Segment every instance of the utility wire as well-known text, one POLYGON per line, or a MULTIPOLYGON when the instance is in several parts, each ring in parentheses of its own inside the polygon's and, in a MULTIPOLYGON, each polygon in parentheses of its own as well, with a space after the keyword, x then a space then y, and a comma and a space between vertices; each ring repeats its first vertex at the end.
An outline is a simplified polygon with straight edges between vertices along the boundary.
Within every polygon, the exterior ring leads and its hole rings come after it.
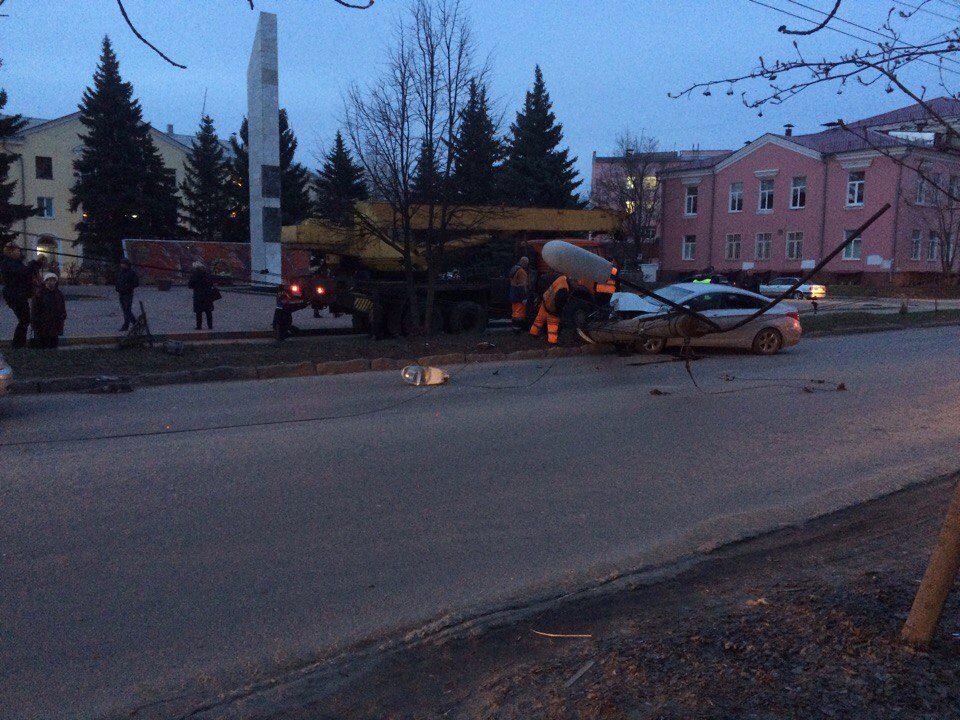
MULTIPOLYGON (((771 5, 760 0, 746 0, 754 4, 794 18, 808 22, 817 23, 814 20, 791 12, 785 9, 771 5)), ((871 44, 876 44, 874 40, 856 35, 827 24, 826 29, 853 39, 871 44)), ((935 62, 922 58, 918 58, 919 62, 953 74, 960 75, 960 71, 955 70, 948 68, 943 68, 935 62)))

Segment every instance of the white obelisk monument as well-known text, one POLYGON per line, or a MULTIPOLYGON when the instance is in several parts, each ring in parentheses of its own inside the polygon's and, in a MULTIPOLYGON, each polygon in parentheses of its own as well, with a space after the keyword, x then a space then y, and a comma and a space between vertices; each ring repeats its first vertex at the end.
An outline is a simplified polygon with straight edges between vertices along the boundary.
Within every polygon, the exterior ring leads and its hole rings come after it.
POLYGON ((251 281, 281 283, 281 220, 280 207, 281 187, 279 145, 278 53, 277 15, 261 11, 248 67, 247 79, 248 97, 248 134, 251 262, 251 281))

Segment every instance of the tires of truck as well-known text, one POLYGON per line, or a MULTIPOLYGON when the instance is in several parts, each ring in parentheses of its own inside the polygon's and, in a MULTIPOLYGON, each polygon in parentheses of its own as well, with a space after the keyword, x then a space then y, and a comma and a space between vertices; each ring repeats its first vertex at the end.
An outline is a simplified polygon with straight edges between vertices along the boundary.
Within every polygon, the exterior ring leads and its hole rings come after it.
POLYGON ((387 334, 392 337, 398 337, 407 334, 406 330, 405 311, 404 306, 400 304, 393 304, 388 306, 385 311, 385 329, 387 334))
MULTIPOLYGON (((430 335, 436 335, 442 333, 444 328, 443 315, 440 308, 434 307, 431 317, 431 324, 430 335)), ((412 335, 414 331, 413 324, 413 318, 410 312, 406 308, 402 314, 401 331, 404 336, 408 336, 412 335)), ((425 313, 422 308, 420 319, 422 328, 425 322, 425 313)))
POLYGON ((478 334, 484 332, 487 327, 488 317, 486 309, 478 303, 471 301, 461 301, 454 304, 449 310, 447 327, 450 334, 478 334))

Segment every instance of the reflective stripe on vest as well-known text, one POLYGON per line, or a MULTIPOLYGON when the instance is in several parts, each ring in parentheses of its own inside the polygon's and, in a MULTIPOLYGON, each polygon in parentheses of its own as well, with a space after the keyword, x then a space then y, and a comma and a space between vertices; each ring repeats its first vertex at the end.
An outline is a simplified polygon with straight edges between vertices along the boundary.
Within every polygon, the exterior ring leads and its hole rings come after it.
POLYGON ((543 303, 545 308, 550 315, 556 315, 555 296, 562 289, 569 290, 569 284, 566 276, 560 275, 543 294, 543 303))
POLYGON ((617 268, 612 266, 611 273, 611 279, 604 283, 597 283, 595 286, 595 292, 602 293, 609 293, 611 294, 617 291, 615 281, 615 277, 617 273, 617 268))

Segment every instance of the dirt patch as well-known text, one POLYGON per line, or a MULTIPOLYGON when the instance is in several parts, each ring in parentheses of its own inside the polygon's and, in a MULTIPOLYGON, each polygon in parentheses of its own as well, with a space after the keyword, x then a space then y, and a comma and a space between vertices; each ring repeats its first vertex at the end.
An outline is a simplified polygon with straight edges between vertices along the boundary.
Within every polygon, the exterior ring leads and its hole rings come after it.
POLYGON ((587 718, 616 719, 851 718, 867 720, 960 717, 960 642, 954 636, 960 629, 957 598, 951 598, 935 645, 927 652, 913 652, 896 642, 936 535, 953 485, 953 480, 928 484, 791 529, 722 549, 710 560, 669 581, 590 601, 572 602, 564 608, 475 638, 405 651, 382 662, 375 670, 350 677, 345 686, 304 708, 259 717, 275 720, 318 720, 322 718, 587 718), (590 637, 544 637, 533 630, 560 635, 586 635, 590 637))
MULTIPOLYGON (((278 348, 273 347, 272 340, 263 340, 229 343, 189 343, 183 356, 165 354, 159 347, 119 350, 113 347, 62 349, 58 351, 31 350, 8 350, 4 353, 18 380, 27 380, 73 376, 120 375, 185 371, 222 366, 251 367, 276 364, 377 358, 412 359, 431 355, 504 353, 547 347, 546 338, 535 338, 526 333, 515 333, 508 329, 489 332, 483 335, 459 336, 442 335, 418 340, 394 339, 375 341, 365 336, 321 337, 300 337, 288 339, 278 348)), ((582 342, 571 333, 561 338, 561 345, 580 346, 582 342)))

